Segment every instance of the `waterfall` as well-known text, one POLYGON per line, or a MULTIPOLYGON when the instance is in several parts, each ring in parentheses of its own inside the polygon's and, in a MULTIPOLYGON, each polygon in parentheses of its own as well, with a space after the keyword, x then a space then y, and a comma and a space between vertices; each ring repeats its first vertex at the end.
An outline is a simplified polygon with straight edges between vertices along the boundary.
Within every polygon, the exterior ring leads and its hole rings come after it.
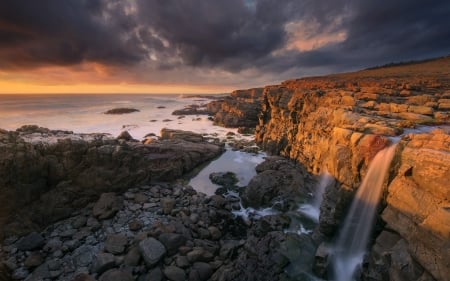
POLYGON ((320 207, 323 199, 323 195, 327 186, 331 184, 334 178, 325 170, 320 176, 318 184, 314 191, 313 198, 312 202, 308 204, 304 204, 300 206, 299 211, 311 219, 318 224, 320 212, 320 207))
POLYGON ((396 144, 378 152, 370 164, 366 175, 356 194, 349 211, 345 219, 344 224, 338 237, 334 250, 333 256, 334 276, 336 281, 351 281, 355 272, 362 261, 371 234, 378 203, 381 197, 383 184, 391 162, 395 152, 396 144))

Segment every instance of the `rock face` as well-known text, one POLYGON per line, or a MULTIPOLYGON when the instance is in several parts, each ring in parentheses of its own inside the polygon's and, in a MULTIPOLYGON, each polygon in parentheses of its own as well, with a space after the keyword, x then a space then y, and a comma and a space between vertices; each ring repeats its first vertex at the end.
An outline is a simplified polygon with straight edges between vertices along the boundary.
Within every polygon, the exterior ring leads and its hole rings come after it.
MULTIPOLYGON (((266 151, 292 159, 300 163, 311 173, 318 174, 326 169, 338 182, 326 191, 321 209, 319 232, 328 240, 335 235, 355 190, 359 185, 366 172, 368 163, 377 152, 389 144, 389 137, 402 135, 418 125, 449 124, 450 113, 446 106, 450 92, 450 57, 439 60, 406 67, 398 67, 322 77, 287 81, 278 86, 269 86, 264 89, 262 109, 256 131, 256 140, 266 151)), ((449 174, 449 129, 428 133, 416 131, 416 135, 403 136, 389 175, 386 200, 381 204, 385 207, 382 217, 386 225, 376 244, 364 276, 368 280, 429 280, 449 280, 449 214, 450 197, 449 174), (392 234, 389 242, 382 242, 387 233, 392 234)), ((380 223, 377 234, 382 229, 380 223)))
MULTIPOLYGON (((28 232, 56 220, 66 217, 76 209, 94 200, 103 192, 122 192, 131 186, 157 180, 175 179, 202 163, 217 156, 223 151, 222 147, 196 139, 195 143, 183 139, 167 137, 167 139, 145 144, 112 139, 100 134, 86 135, 76 135, 69 132, 54 131, 27 125, 16 132, 0 131, 0 208, 0 227, 2 234, 14 232, 28 232)), ((107 215, 106 211, 98 216, 107 215)))
POLYGON ((369 271, 365 276, 376 276, 380 279, 384 276, 390 276, 392 280, 428 280, 432 277, 437 280, 450 280, 450 188, 449 184, 450 176, 450 134, 439 130, 435 130, 430 133, 424 134, 409 135, 405 137, 405 146, 398 159, 400 166, 393 180, 389 186, 386 201, 387 205, 382 214, 382 218, 386 223, 384 230, 378 237, 370 255, 369 271))
POLYGON ((232 92, 230 96, 223 99, 224 100, 210 102, 207 106, 207 111, 214 114, 214 123, 220 125, 227 127, 255 127, 258 121, 258 116, 261 106, 263 88, 253 88, 255 89, 239 90, 232 92))

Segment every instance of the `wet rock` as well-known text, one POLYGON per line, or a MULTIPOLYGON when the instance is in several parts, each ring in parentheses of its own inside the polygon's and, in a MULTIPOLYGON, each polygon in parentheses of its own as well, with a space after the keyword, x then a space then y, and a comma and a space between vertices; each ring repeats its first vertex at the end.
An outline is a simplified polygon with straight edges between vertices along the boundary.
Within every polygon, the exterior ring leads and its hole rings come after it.
POLYGON ((127 271, 123 270, 115 269, 110 269, 100 276, 99 281, 134 281, 134 279, 131 273, 127 271))
POLYGON ((139 247, 135 246, 133 246, 124 257, 124 264, 127 265, 132 266, 136 266, 139 264, 141 257, 139 247))
POLYGON ((209 280, 213 273, 212 267, 207 263, 199 262, 195 262, 197 263, 194 263, 189 274, 189 280, 195 280, 204 281, 209 280))
POLYGON ((25 251, 29 251, 41 248, 45 243, 45 241, 41 234, 40 234, 36 232, 33 232, 28 235, 24 237, 21 238, 17 243, 17 248, 20 250, 25 251))
POLYGON ((131 221, 128 225, 129 229, 132 231, 137 231, 141 229, 142 229, 143 225, 143 222, 142 221, 138 219, 135 219, 131 221))
POLYGON ((78 248, 73 252, 73 258, 74 264, 78 267, 88 267, 93 261, 96 254, 96 250, 94 247, 90 246, 82 246, 78 248))
POLYGON ((156 267, 148 272, 148 273, 141 278, 138 279, 138 281, 161 281, 164 279, 164 275, 160 268, 158 267, 156 267))
POLYGON ((134 140, 134 139, 130 134, 128 131, 122 131, 117 138, 117 139, 121 140, 130 141, 134 140))
POLYGON ((44 261, 44 259, 40 253, 34 252, 36 253, 33 253, 25 259, 24 263, 25 267, 29 268, 33 268, 38 266, 42 264, 44 261))
POLYGON ((164 198, 162 199, 161 200, 161 206, 164 214, 170 214, 175 206, 176 202, 176 200, 172 198, 164 198))
POLYGON ((117 197, 115 193, 103 193, 100 197, 100 198, 94 206, 93 209, 93 215, 98 218, 101 219, 106 219, 110 218, 115 215, 117 211, 121 209, 123 204, 123 200, 118 196, 117 197))
POLYGON ((107 253, 99 253, 96 257, 95 261, 92 265, 92 272, 94 272, 98 274, 101 274, 107 270, 111 269, 112 268, 116 265, 116 260, 114 256, 114 255, 107 253))
POLYGON ((203 142, 204 140, 202 135, 193 132, 180 130, 176 130, 164 128, 161 131, 161 139, 179 139, 190 142, 195 142, 193 143, 199 142, 203 142))
POLYGON ((214 172, 209 175, 209 179, 215 184, 220 185, 226 187, 231 187, 235 185, 238 181, 237 177, 236 176, 233 172, 214 172))
POLYGON ((166 278, 167 278, 172 281, 185 281, 186 279, 186 275, 183 269, 180 268, 175 266, 166 266, 163 271, 166 278))
POLYGON ((118 115, 123 114, 127 114, 135 112, 139 112, 139 110, 138 109, 130 108, 116 108, 105 111, 105 114, 118 115))
POLYGON ((108 236, 104 246, 106 251, 113 254, 119 254, 123 253, 127 244, 127 237, 124 235, 120 234, 118 235, 112 235, 108 236))
POLYGON ((139 249, 144 260, 148 266, 152 266, 156 264, 163 258, 166 253, 166 250, 163 244, 157 240, 153 238, 147 238, 139 243, 139 249))
POLYGON ((96 279, 90 275, 86 273, 81 273, 76 275, 75 275, 72 281, 96 281, 96 279))
POLYGON ((163 234, 159 235, 158 239, 165 247, 169 256, 173 255, 178 252, 178 250, 180 247, 185 245, 187 240, 186 237, 180 234, 172 233, 161 233, 163 234))

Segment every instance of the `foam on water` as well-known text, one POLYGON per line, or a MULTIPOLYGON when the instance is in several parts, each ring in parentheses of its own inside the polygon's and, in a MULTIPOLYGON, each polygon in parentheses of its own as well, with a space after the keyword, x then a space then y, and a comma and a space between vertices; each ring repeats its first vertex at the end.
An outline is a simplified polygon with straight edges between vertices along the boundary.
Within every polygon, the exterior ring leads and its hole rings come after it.
POLYGON ((318 224, 319 221, 320 211, 320 207, 323 200, 323 195, 325 191, 327 186, 333 182, 333 177, 326 171, 321 174, 318 184, 314 190, 313 199, 311 203, 303 204, 300 205, 298 211, 311 219, 318 224))

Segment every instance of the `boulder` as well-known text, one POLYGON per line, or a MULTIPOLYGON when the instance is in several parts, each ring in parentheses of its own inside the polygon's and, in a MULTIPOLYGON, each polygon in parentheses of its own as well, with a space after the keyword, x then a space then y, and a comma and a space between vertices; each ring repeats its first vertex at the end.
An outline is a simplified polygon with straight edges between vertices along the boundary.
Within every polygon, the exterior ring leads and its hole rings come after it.
POLYGON ((140 242, 139 245, 139 249, 144 260, 147 265, 147 266, 151 267, 158 263, 164 256, 167 252, 166 249, 162 243, 157 240, 153 238, 146 238, 146 239, 140 242))
POLYGON ((116 194, 114 193, 104 193, 102 194, 101 194, 100 198, 96 203, 93 208, 93 215, 98 218, 101 219, 106 219, 110 218, 116 214, 118 210, 122 208, 123 204, 123 200, 120 196, 116 196, 116 194))

